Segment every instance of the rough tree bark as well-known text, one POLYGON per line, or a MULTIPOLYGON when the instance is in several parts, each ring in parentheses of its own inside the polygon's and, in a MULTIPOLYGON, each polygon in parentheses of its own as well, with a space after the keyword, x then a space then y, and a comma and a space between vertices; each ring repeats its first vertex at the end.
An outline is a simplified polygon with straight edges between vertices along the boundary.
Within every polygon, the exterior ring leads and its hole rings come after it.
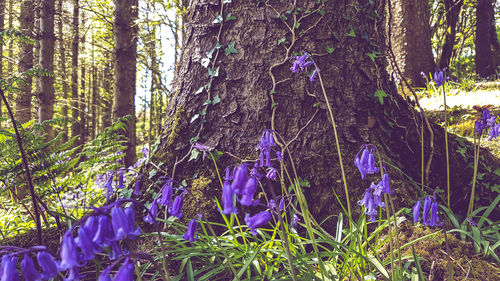
POLYGON ((397 62, 403 76, 408 79, 411 85, 420 87, 425 86, 425 80, 420 74, 422 71, 427 74, 432 72, 433 73, 435 69, 435 64, 432 52, 431 39, 431 34, 429 22, 429 6, 427 0, 405 1, 407 0, 391 0, 390 3, 391 20, 390 24, 391 42, 391 47, 397 58, 397 62))
MULTIPOLYGON (((53 72, 54 70, 54 47, 55 41, 54 28, 55 0, 42 0, 40 19, 40 50, 39 63, 41 67, 53 72)), ((38 117, 39 123, 53 118, 54 114, 54 103, 55 99, 54 82, 54 77, 50 75, 40 77, 40 90, 37 94, 39 99, 38 117)), ((46 128, 48 140, 54 138, 54 131, 50 126, 46 128)))
MULTIPOLYGON (((5 13, 5 3, 6 2, 2 1, 0 3, 0 32, 2 32, 4 31, 5 13)), ((4 79, 3 72, 3 44, 0 44, 0 78, 1 76, 3 80, 4 79)), ((2 103, 0 100, 0 117, 2 117, 2 103)))
POLYGON ((131 120, 127 124, 126 140, 125 165, 129 166, 134 163, 136 156, 135 146, 136 144, 136 135, 135 104, 136 80, 137 33, 137 27, 135 22, 138 16, 138 0, 115 0, 114 29, 114 53, 115 57, 114 72, 114 88, 113 111, 113 119, 115 120, 126 115, 131 115, 131 120))
POLYGON ((476 74, 482 78, 486 78, 494 74, 495 74, 495 66, 493 61, 492 50, 492 43, 490 29, 491 24, 489 15, 493 7, 493 0, 478 0, 476 6, 476 25, 475 48, 475 56, 476 74))
MULTIPOLYGON (((15 114, 16 120, 22 123, 26 123, 32 119, 31 115, 32 101, 32 77, 27 75, 24 79, 26 83, 21 83, 19 86, 20 91, 17 95, 16 100, 16 107, 15 114)), ((26 35, 33 36, 34 22, 34 16, 33 12, 34 4, 34 0, 25 0, 21 3, 20 18, 19 16, 20 26, 20 31, 26 35)), ((33 44, 29 44, 20 40, 19 45, 19 57, 18 68, 20 73, 24 72, 33 67, 33 44)))
POLYGON ((450 62, 452 57, 453 51, 456 41, 456 29, 459 16, 463 4, 463 0, 445 0, 444 2, 446 17, 446 25, 445 40, 439 61, 439 68, 449 67, 450 62))
MULTIPOLYGON (((287 153, 284 160, 290 171, 292 161, 300 177, 309 181, 311 186, 305 190, 311 212, 319 221, 331 215, 337 215, 341 209, 336 202, 332 187, 345 203, 333 131, 319 81, 310 82, 306 75, 291 72, 293 52, 308 51, 319 66, 327 95, 332 107, 341 141, 341 153, 343 157, 352 204, 361 198, 370 181, 378 180, 377 175, 363 182, 352 162, 362 143, 374 143, 380 151, 389 174, 397 206, 411 206, 418 197, 419 189, 408 182, 407 178, 420 179, 420 146, 418 132, 422 122, 412 105, 403 100, 389 81, 386 66, 385 54, 385 1, 329 1, 323 4, 316 4, 317 0, 297 1, 297 8, 289 1, 271 1, 257 5, 255 1, 235 0, 221 7, 223 1, 211 0, 194 0, 188 14, 181 59, 175 73, 174 88, 166 109, 166 119, 158 146, 152 149, 151 165, 145 166, 143 173, 150 176, 155 169, 154 181, 165 172, 176 180, 187 179, 190 193, 186 196, 184 214, 187 219, 201 212, 207 220, 221 218, 215 207, 215 196, 220 197, 221 188, 212 163, 208 158, 188 161, 191 147, 190 140, 195 140, 225 153, 218 159, 218 166, 222 173, 225 167, 239 163, 232 155, 245 159, 258 159, 257 145, 264 129, 273 129, 280 135, 279 142, 287 143, 293 158, 287 153), (205 65, 208 51, 213 49, 217 42, 224 46, 212 52, 209 65, 212 80, 205 65), (225 19, 229 12, 237 18, 223 23, 222 29, 215 19, 225 19), (205 105, 208 99, 214 100, 216 95, 220 98, 220 103, 205 105), (293 22, 301 17, 300 25, 293 22)), ((431 194, 436 186, 446 187, 446 171, 442 128, 432 124, 434 149, 427 192, 431 194)), ((461 156, 454 153, 459 144, 450 137, 451 162, 454 166, 451 177, 453 207, 458 207, 467 195, 463 182, 471 181, 472 169, 465 171, 457 166, 466 164, 461 156)), ((426 128, 425 143, 425 160, 430 159, 429 135, 426 128)), ((278 183, 262 180, 264 191, 268 192, 271 185, 279 190, 278 183)), ((333 229, 334 223, 330 219, 325 222, 326 229, 333 229)))

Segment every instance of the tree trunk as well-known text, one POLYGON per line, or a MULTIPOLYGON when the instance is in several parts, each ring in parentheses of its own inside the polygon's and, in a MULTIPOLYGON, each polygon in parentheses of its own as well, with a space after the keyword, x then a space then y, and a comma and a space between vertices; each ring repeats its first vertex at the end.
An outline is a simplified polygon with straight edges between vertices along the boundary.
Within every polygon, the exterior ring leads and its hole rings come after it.
POLYGON ((137 38, 137 27, 135 22, 138 15, 138 0, 115 0, 114 43, 115 41, 114 52, 115 57, 114 72, 114 89, 113 112, 113 119, 115 120, 126 115, 131 115, 131 120, 127 122, 126 143, 126 147, 125 165, 129 166, 134 163, 136 155, 135 147, 136 143, 136 136, 135 127, 136 125, 135 114, 136 68, 137 38))
POLYGON ((476 73, 479 77, 483 78, 487 78, 495 73, 495 67, 493 61, 491 46, 490 21, 488 16, 493 8, 492 1, 490 0, 477 0, 476 9, 476 27, 475 50, 475 57, 476 73))
POLYGON ((79 102, 78 79, 78 67, 79 45, 80 38, 79 37, 79 0, 74 0, 73 3, 72 35, 73 39, 72 44, 72 63, 71 86, 72 98, 71 102, 72 120, 73 118, 72 129, 72 137, 79 135, 79 137, 74 144, 78 145, 83 144, 82 138, 80 134, 81 132, 81 123, 79 120, 79 102))
MULTIPOLYGON (((55 43, 54 28, 55 0, 42 0, 40 20, 40 52, 39 63, 41 67, 53 72, 54 70, 54 45, 55 43)), ((53 118, 54 114, 54 102, 55 98, 54 91, 54 77, 51 75, 47 75, 40 78, 40 91, 38 94, 39 102, 38 115, 39 123, 53 118)), ((48 139, 52 139, 54 136, 53 128, 46 126, 48 139)))
MULTIPOLYGON (((420 145, 418 132, 422 122, 412 105, 407 103, 399 96, 386 71, 384 1, 363 1, 330 1, 318 5, 316 0, 300 1, 295 10, 291 1, 271 1, 258 5, 253 1, 234 0, 229 4, 213 0, 194 0, 188 14, 181 58, 175 74, 173 94, 166 105, 166 119, 158 146, 152 148, 151 164, 141 171, 148 176, 154 169, 156 177, 169 176, 178 181, 187 180, 190 191, 185 200, 184 216, 189 219, 202 212, 207 220, 220 219, 220 213, 216 210, 215 197, 220 197, 221 187, 212 162, 208 158, 188 161, 191 151, 191 142, 197 141, 225 153, 216 161, 221 174, 226 167, 240 163, 241 159, 259 160, 259 156, 255 149, 264 129, 273 129, 279 136, 279 143, 287 145, 284 162, 289 172, 293 174, 292 162, 299 176, 310 183, 310 187, 304 188, 311 212, 320 221, 341 211, 332 189, 336 191, 345 206, 344 188, 340 174, 339 160, 334 135, 320 81, 310 82, 305 73, 291 73, 293 55, 305 51, 310 54, 319 68, 326 95, 333 109, 352 204, 361 198, 370 181, 379 181, 376 175, 363 182, 358 171, 353 165, 354 157, 363 143, 373 143, 380 150, 390 177, 397 207, 409 207, 414 204, 420 189, 409 182, 407 178, 420 180, 420 145), (229 12, 237 19, 222 22, 222 27, 213 18, 225 18, 229 12), (158 170, 158 165, 169 174, 165 175, 158 170), (217 43, 224 45, 217 50, 217 43)), ((463 183, 472 179, 472 169, 462 170, 467 162, 455 152, 459 143, 449 136, 453 207, 460 208, 468 194, 463 183)), ((437 186, 446 187, 446 170, 444 148, 444 131, 440 126, 432 125, 435 146, 430 167, 428 194, 437 186)), ((279 184, 262 179, 263 189, 268 195, 271 187, 279 191, 279 184)), ((425 161, 429 160, 431 154, 429 135, 426 128, 425 143, 425 161)), ((332 220, 327 220, 324 227, 331 230, 336 226, 332 220)), ((292 184, 285 178, 285 188, 292 184)), ((353 208, 354 213, 359 213, 361 208, 353 208)))
POLYGON ((423 87, 427 81, 421 76, 421 72, 427 74, 435 71, 435 65, 432 52, 429 21, 429 8, 427 0, 405 1, 407 0, 392 0, 387 2, 391 4, 389 11, 391 16, 389 29, 391 38, 391 47, 397 59, 396 62, 404 77, 409 81, 412 86, 423 87))
MULTIPOLYGON (((86 119, 87 109, 86 94, 88 94, 86 87, 86 66, 85 57, 84 55, 80 63, 80 68, 79 66, 81 76, 80 77, 80 82, 79 105, 78 109, 80 122, 80 144, 84 144, 86 140, 87 127, 86 126, 86 119)), ((85 46, 85 36, 81 36, 81 51, 83 55, 85 46)), ((82 26, 85 27, 85 17, 82 13, 82 26)))
MULTIPOLYGON (((59 55, 59 76, 61 77, 63 106, 62 104, 62 114, 64 118, 68 118, 69 89, 67 80, 68 76, 67 77, 66 62, 66 53, 65 42, 63 34, 63 21, 64 15, 63 4, 62 6, 64 0, 58 0, 58 9, 59 19, 58 23, 59 55)), ((63 142, 66 142, 68 139, 68 126, 65 121, 63 124, 63 130, 65 133, 63 137, 63 142)))
MULTIPOLYGON (((92 88, 91 111, 91 117, 90 138, 92 139, 95 137, 97 128, 98 128, 98 118, 97 101, 99 100, 98 81, 98 72, 96 62, 94 55, 94 49, 92 46, 92 88)), ((94 44, 94 36, 92 40, 94 44)))
POLYGON ((449 67, 455 44, 456 36, 456 29, 461 9, 463 4, 463 0, 445 0, 444 3, 446 16, 445 41, 442 49, 441 56, 439 60, 439 68, 449 67))
POLYGON ((108 56, 105 56, 104 65, 104 69, 102 73, 102 83, 103 95, 101 96, 101 100, 102 116, 101 122, 102 126, 102 131, 111 125, 111 111, 109 110, 112 106, 113 97, 112 82, 113 78, 112 71, 113 73, 113 68, 109 59, 108 56))
MULTIPOLYGON (((32 119, 31 113, 32 103, 32 76, 25 76, 24 79, 26 83, 19 83, 19 89, 21 91, 17 94, 15 116, 16 120, 22 123, 26 123, 32 119)), ((21 3, 20 18, 19 16, 20 26, 20 31, 26 35, 33 36, 34 22, 34 13, 33 15, 34 4, 34 0, 25 0, 21 3)), ((19 45, 19 57, 18 68, 20 73, 27 71, 33 67, 33 44, 29 44, 20 40, 19 45)))

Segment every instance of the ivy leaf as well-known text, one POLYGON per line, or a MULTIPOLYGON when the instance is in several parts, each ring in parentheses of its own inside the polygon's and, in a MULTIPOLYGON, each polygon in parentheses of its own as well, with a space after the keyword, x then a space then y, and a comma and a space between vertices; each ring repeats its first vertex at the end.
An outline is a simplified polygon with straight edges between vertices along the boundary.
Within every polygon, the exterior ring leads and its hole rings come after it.
POLYGON ((200 110, 200 115, 202 116, 206 116, 206 109, 204 108, 200 110))
POLYGON ((373 51, 370 53, 366 53, 367 56, 374 62, 377 57, 378 59, 378 56, 380 53, 381 52, 373 51))
POLYGON ((230 3, 233 1, 231 0, 223 0, 223 3, 226 4, 230 3))
POLYGON ((191 152, 190 158, 189 158, 188 162, 194 160, 196 160, 199 156, 200 152, 196 149, 192 149, 191 152))
POLYGON ((210 69, 209 67, 208 71, 208 75, 211 77, 218 77, 219 73, 219 67, 215 68, 217 69, 210 69))
POLYGON ((201 65, 206 68, 209 66, 210 60, 209 58, 203 58, 201 61, 201 65))
POLYGON ((232 13, 228 13, 226 16, 225 21, 228 22, 226 21, 236 20, 236 17, 231 14, 232 13))
POLYGON ((213 150, 209 155, 209 157, 216 161, 223 155, 223 152, 222 152, 218 150, 213 150))
POLYGON ((218 24, 222 22, 222 17, 220 14, 216 16, 216 18, 211 22, 214 24, 218 24))
POLYGON ((296 28, 294 29, 298 29, 300 27, 301 23, 298 21, 296 22, 294 27, 296 28))
POLYGON ((496 175, 500 177, 500 168, 497 168, 494 172, 496 175))
POLYGON ((355 32, 353 28, 351 28, 348 34, 347 35, 347 36, 352 37, 356 37, 356 36, 355 32))
POLYGON ((216 105, 216 104, 220 103, 221 99, 220 99, 219 95, 216 95, 213 100, 212 103, 212 105, 216 105))
POLYGON ((207 105, 211 104, 212 101, 209 99, 207 99, 203 104, 203 105, 207 105))
POLYGON ((192 123, 198 119, 199 118, 199 114, 195 114, 195 116, 194 114, 190 121, 190 123, 192 123))
POLYGON ((378 98, 381 105, 385 104, 384 103, 384 98, 388 96, 387 95, 383 90, 377 90, 374 94, 374 96, 378 98))
POLYGON ((335 48, 328 45, 327 44, 326 49, 327 53, 331 53, 330 54, 334 52, 335 48))
POLYGON ((195 93, 195 95, 201 94, 205 88, 203 85, 202 87, 198 88, 198 89, 195 93))
POLYGON ((277 41, 278 45, 283 44, 289 44, 289 42, 285 39, 287 38, 282 38, 277 41))
POLYGON ((234 41, 230 43, 226 49, 225 47, 225 52, 226 56, 227 56, 234 53, 235 54, 239 53, 238 52, 238 50, 234 48, 235 44, 235 41, 234 41))
POLYGON ((195 137, 194 137, 190 139, 190 143, 191 145, 198 141, 200 138, 199 136, 195 137))

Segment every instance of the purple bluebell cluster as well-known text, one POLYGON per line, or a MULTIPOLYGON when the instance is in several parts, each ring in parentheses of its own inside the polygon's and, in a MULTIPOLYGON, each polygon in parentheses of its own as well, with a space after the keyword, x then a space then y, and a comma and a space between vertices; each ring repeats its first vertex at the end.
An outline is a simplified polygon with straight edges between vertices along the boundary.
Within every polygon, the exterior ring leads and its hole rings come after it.
POLYGON ((488 131, 489 138, 488 140, 490 141, 496 138, 500 135, 500 123, 495 122, 498 118, 494 115, 491 115, 488 109, 484 109, 481 114, 481 118, 475 122, 475 131, 478 136, 482 136, 483 132, 489 128, 490 128, 489 133, 488 131))
POLYGON ((360 151, 356 154, 354 162, 355 166, 357 167, 361 174, 362 179, 365 179, 367 174, 373 174, 378 172, 380 170, 375 166, 374 154, 373 154, 376 149, 374 145, 368 144, 363 144, 361 147, 360 151))
MULTIPOLYGON (((440 220, 438 215, 439 206, 434 197, 434 203, 430 196, 427 196, 424 200, 424 204, 422 214, 423 224, 430 227, 439 226, 443 224, 440 220), (429 215, 430 212, 430 217, 429 215)), ((418 223, 420 219, 420 214, 421 204, 420 200, 416 202, 413 208, 413 222, 418 223)))
MULTIPOLYGON (((123 249, 120 242, 126 239, 134 239, 141 234, 140 229, 135 227, 135 217, 132 205, 124 209, 121 207, 122 201, 118 201, 107 206, 97 209, 90 215, 80 221, 76 238, 73 234, 75 227, 68 230, 63 237, 60 249, 60 261, 56 260, 44 246, 38 246, 27 249, 22 249, 15 247, 8 247, 0 251, 3 255, 0 267, 0 281, 19 280, 20 276, 16 268, 17 256, 24 256, 20 264, 21 271, 26 281, 47 280, 54 278, 61 272, 67 272, 65 281, 81 280, 80 267, 84 266, 97 255, 105 251, 112 260, 127 257, 127 250, 123 249), (37 252, 38 270, 29 254, 37 252)), ((125 261, 114 280, 133 280, 133 265, 125 261)), ((105 276, 99 280, 107 280, 105 276)))
MULTIPOLYGON (((382 199, 384 194, 393 194, 393 192, 390 188, 389 174, 384 171, 384 172, 381 180, 376 184, 372 182, 369 188, 367 188, 362 199, 358 201, 358 205, 363 206, 366 215, 369 216, 368 221, 375 222, 378 212, 376 209, 377 207, 384 208, 385 204, 382 199)), ((376 147, 371 144, 363 144, 359 152, 356 154, 354 163, 360 172, 362 179, 365 179, 367 174, 373 174, 378 172, 380 170, 375 165, 374 151, 376 151, 376 147)))
POLYGON ((179 188, 182 192, 178 195, 175 198, 172 203, 173 191, 174 193, 173 183, 173 179, 167 179, 165 183, 160 190, 149 208, 149 211, 143 219, 145 221, 149 223, 154 223, 159 210, 159 205, 167 207, 167 209, 170 215, 178 218, 182 218, 182 209, 184 200, 184 196, 187 191, 183 188, 179 188))
POLYGON ((440 86, 444 85, 445 81, 444 72, 446 69, 446 68, 442 69, 437 69, 434 74, 433 79, 433 80, 436 84, 436 87, 440 87, 440 86))
POLYGON ((309 76, 309 80, 312 82, 316 81, 316 76, 317 76, 319 72, 319 68, 314 62, 311 57, 311 55, 306 52, 303 52, 303 54, 298 56, 294 56, 291 58, 295 60, 290 70, 295 73, 303 71, 309 66, 313 66, 315 67, 313 71, 309 76))
MULTIPOLYGON (((259 200, 254 198, 256 192, 260 181, 265 176, 259 173, 259 168, 266 168, 266 178, 273 180, 277 180, 277 170, 272 165, 272 160, 275 159, 281 162, 283 158, 280 152, 275 150, 276 146, 272 130, 265 130, 257 147, 260 152, 259 158, 254 164, 251 171, 248 163, 243 163, 233 168, 226 168, 226 174, 222 189, 222 202, 223 208, 221 212, 225 215, 238 214, 237 202, 244 206, 249 207, 259 205, 259 200), (274 159, 272 153, 275 151, 274 159)), ((246 213, 245 222, 255 236, 257 228, 269 222, 272 218, 271 211, 279 212, 284 210, 285 199, 280 200, 279 206, 276 206, 275 201, 271 199, 268 205, 269 211, 264 211, 252 216, 246 213)), ((296 67, 307 67, 303 64, 297 64, 296 67)))

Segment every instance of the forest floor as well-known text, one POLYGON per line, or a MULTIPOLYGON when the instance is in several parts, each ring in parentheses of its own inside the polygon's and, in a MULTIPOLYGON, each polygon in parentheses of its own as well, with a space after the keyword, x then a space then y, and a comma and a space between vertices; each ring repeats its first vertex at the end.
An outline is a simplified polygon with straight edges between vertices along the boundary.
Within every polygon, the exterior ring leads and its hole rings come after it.
MULTIPOLYGON (((473 137, 472 133, 474 129, 475 122, 481 115, 482 108, 488 107, 492 115, 500 116, 500 80, 495 82, 479 83, 473 85, 470 90, 453 89, 447 92, 446 98, 449 120, 449 132, 459 135, 473 142, 473 137)), ((418 100, 423 109, 426 110, 429 118, 438 123, 444 125, 443 99, 442 92, 436 92, 432 95, 425 95, 418 100)), ((500 158, 500 141, 485 141, 484 136, 480 146, 487 148, 495 155, 500 158)))

